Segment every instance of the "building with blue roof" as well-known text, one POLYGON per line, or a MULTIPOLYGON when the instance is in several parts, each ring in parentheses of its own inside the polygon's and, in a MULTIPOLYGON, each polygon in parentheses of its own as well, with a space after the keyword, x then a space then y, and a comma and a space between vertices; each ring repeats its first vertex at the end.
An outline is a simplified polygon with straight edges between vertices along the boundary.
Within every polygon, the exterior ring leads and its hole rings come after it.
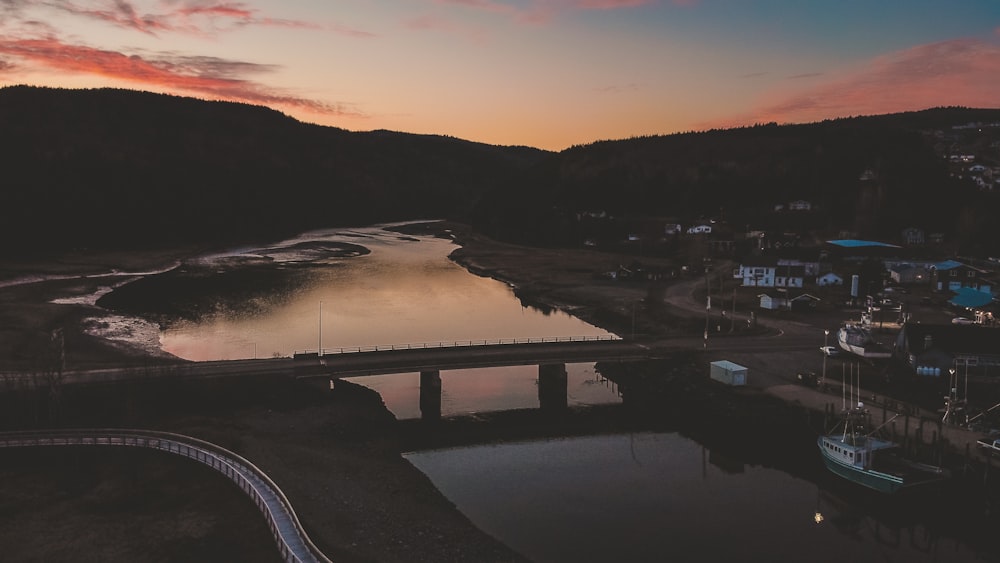
POLYGON ((992 283, 984 277, 987 273, 986 271, 964 263, 953 260, 946 260, 935 264, 931 268, 931 279, 932 289, 936 291, 949 291, 958 292, 964 288, 970 289, 988 294, 992 297, 992 283))
POLYGON ((993 302, 993 297, 992 293, 982 291, 967 287, 963 287, 956 291, 956 295, 948 303, 960 307, 971 309, 976 309, 984 307, 993 302))
POLYGON ((896 249, 901 248, 900 246, 882 242, 874 241, 851 239, 838 239, 827 241, 828 245, 829 244, 843 248, 894 248, 896 249))

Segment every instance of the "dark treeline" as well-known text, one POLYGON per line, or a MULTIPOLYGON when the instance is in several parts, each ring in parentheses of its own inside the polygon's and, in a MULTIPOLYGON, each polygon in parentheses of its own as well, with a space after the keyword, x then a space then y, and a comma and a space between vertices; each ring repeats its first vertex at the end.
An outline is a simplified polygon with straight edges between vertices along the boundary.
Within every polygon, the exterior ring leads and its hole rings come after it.
POLYGON ((547 153, 525 147, 496 147, 452 138, 381 131, 361 133, 302 123, 275 111, 261 107, 123 90, 64 90, 18 86, 0 89, 0 162, 4 201, 0 215, 0 246, 6 254, 92 247, 141 247, 268 238, 318 227, 352 225, 412 218, 449 218, 463 215, 487 189, 508 184, 515 171, 547 153))
POLYGON ((981 162, 996 166, 1000 150, 1000 127, 966 130, 952 129, 970 122, 1000 123, 1000 110, 941 108, 917 112, 833 120, 803 125, 762 125, 753 127, 607 141, 573 147, 537 164, 514 189, 491 193, 477 209, 475 224, 493 236, 514 241, 557 244, 574 243, 573 219, 581 212, 602 212, 618 218, 667 217, 687 226, 701 218, 723 220, 736 232, 749 228, 821 233, 824 237, 848 230, 860 236, 894 241, 907 226, 945 234, 971 251, 984 251, 1000 242, 995 224, 1000 205, 1000 194, 983 192, 967 176, 960 179, 946 157, 952 151, 975 150, 981 162), (776 214, 775 207, 799 200, 811 202, 813 212, 776 214))
MULTIPOLYGON (((582 211, 601 211, 618 216, 670 217, 685 223, 707 216, 754 229, 772 228, 775 204, 808 199, 818 211, 802 216, 803 228, 833 232, 850 229, 862 236, 888 238, 908 226, 947 233, 969 245, 997 244, 994 225, 998 198, 953 175, 941 154, 952 148, 952 125, 1000 121, 1000 111, 951 108, 787 126, 772 125, 601 142, 553 153, 525 147, 498 147, 446 137, 380 131, 361 133, 303 123, 264 107, 122 90, 64 90, 19 86, 0 89, 0 161, 4 203, 0 208, 0 250, 7 254, 95 247, 143 247, 270 238, 314 228, 422 218, 460 219, 497 238, 533 244, 575 244, 572 218, 582 211), (875 181, 858 181, 866 169, 875 175, 875 181)), ((989 128, 983 137, 995 141, 999 128, 989 128)))

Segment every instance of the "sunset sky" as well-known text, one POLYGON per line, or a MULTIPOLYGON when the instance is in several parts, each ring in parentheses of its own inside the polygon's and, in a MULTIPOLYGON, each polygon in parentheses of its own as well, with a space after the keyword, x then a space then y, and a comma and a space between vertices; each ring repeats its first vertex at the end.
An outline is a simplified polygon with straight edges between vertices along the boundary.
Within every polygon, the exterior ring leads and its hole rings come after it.
POLYGON ((360 131, 378 129, 447 135, 493 144, 533 146, 553 150, 594 141, 769 122, 792 123, 947 106, 1000 107, 1000 0, 979 0, 346 0, 228 1, 220 0, 0 0, 0 86, 19 84, 65 87, 118 87, 267 105, 302 120, 360 131))

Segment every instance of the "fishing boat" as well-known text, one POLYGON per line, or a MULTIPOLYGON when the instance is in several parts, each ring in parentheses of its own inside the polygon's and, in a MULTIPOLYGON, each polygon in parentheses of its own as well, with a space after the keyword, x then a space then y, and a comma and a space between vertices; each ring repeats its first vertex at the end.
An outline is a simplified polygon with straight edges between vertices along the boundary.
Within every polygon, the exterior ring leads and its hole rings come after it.
POLYGON ((942 481, 949 477, 948 471, 943 468, 910 460, 903 457, 898 444, 892 441, 875 435, 877 431, 889 423, 891 419, 874 431, 868 432, 870 414, 859 401, 856 406, 846 410, 839 424, 830 433, 820 436, 817 441, 825 466, 833 473, 854 483, 884 493, 895 493, 901 490, 942 481))
POLYGON ((886 348, 874 340, 869 329, 855 324, 846 324, 838 330, 837 336, 838 344, 843 350, 865 358, 878 359, 890 358, 892 354, 890 350, 886 348))

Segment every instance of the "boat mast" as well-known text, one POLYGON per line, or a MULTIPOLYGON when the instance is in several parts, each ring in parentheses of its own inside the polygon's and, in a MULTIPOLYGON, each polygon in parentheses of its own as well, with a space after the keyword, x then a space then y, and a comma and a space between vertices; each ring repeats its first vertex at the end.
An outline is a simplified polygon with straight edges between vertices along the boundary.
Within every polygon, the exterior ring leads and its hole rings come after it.
POLYGON ((841 441, 846 443, 848 431, 851 424, 850 416, 850 412, 847 407, 846 396, 847 383, 846 376, 846 371, 843 363, 842 366, 842 401, 844 417, 843 424, 843 433, 841 441))
POLYGON ((846 366, 842 362, 842 410, 847 411, 846 393, 846 366))

